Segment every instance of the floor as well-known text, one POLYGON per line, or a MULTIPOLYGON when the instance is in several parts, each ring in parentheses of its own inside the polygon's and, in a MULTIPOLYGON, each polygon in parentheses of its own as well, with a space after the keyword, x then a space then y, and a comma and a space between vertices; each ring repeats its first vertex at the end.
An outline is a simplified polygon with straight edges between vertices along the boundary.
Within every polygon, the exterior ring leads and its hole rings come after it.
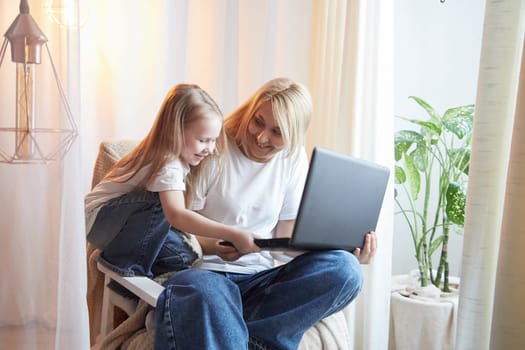
POLYGON ((55 330, 47 330, 35 327, 17 327, 12 326, 8 327, 0 327, 0 350, 14 350, 55 349, 55 330))
POLYGON ((46 350, 59 349, 76 350, 89 349, 89 339, 88 334, 83 334, 79 336, 78 332, 74 332, 68 335, 67 331, 62 331, 61 336, 57 338, 56 330, 36 325, 31 326, 18 327, 14 326, 6 326, 0 327, 0 350, 46 350), (81 345, 85 342, 85 346, 81 345))

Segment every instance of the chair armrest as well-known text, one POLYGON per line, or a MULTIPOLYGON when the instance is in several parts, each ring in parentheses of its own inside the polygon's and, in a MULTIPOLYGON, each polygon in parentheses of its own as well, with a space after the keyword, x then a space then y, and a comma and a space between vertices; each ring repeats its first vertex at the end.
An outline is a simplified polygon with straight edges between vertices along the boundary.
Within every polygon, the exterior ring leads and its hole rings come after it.
POLYGON ((143 300, 151 306, 156 307, 157 299, 164 289, 162 285, 151 279, 143 276, 129 277, 123 277, 99 263, 97 265, 98 269, 108 277, 115 281, 143 300))

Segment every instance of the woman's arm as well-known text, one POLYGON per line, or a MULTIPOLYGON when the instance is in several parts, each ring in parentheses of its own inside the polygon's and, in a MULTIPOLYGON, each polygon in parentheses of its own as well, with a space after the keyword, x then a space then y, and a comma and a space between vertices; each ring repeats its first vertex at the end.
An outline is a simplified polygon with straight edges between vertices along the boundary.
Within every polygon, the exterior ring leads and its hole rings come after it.
POLYGON ((295 220, 279 220, 277 224, 275 230, 275 237, 278 238, 284 238, 291 237, 295 223, 295 220))
POLYGON ((244 254, 261 250, 254 244, 252 233, 211 220, 185 207, 184 196, 182 191, 165 191, 159 192, 160 199, 165 217, 170 224, 179 230, 210 238, 229 241, 233 243, 237 249, 239 253, 244 254))

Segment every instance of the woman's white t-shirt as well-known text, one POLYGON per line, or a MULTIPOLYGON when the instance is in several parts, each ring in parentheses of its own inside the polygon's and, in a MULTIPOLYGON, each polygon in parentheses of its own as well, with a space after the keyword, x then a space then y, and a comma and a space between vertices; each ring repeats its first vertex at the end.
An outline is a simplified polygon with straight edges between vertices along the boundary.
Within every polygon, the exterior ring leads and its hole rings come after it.
MULTIPOLYGON (((206 217, 225 224, 235 226, 251 232, 258 238, 273 238, 276 223, 281 220, 294 220, 297 215, 308 167, 308 159, 303 146, 294 154, 287 156, 282 152, 278 152, 268 163, 261 163, 251 160, 241 153, 237 145, 230 143, 228 153, 224 160, 221 175, 214 178, 214 174, 209 174, 208 180, 210 184, 205 197, 198 196, 192 207, 203 208, 198 211, 206 217)), ((248 254, 233 262, 227 262, 216 256, 205 256, 201 268, 242 273, 251 273, 263 270, 273 266, 273 257, 267 252, 248 254)))
MULTIPOLYGON (((86 195, 85 200, 86 232, 89 233, 99 211, 102 206, 109 200, 135 190, 138 183, 142 181, 149 171, 150 165, 146 165, 133 177, 125 182, 103 181, 96 185, 91 192, 86 195)), ((161 168, 153 180, 147 185, 146 190, 153 192, 159 192, 173 190, 185 191, 185 179, 190 169, 188 165, 184 164, 178 159, 174 159, 161 168)))

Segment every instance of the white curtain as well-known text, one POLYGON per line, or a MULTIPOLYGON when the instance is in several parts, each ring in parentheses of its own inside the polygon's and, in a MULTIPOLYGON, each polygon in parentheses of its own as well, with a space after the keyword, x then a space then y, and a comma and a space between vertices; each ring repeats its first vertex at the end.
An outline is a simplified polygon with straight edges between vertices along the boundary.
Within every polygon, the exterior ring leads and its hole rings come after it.
POLYGON ((523 203, 525 184, 525 60, 523 55, 525 23, 525 0, 487 0, 475 116, 466 216, 460 297, 458 316, 457 349, 521 349, 525 347, 525 302, 523 298, 525 294, 525 256, 522 251, 525 244, 525 207, 523 203))
MULTIPOLYGON (((44 0, 30 2, 32 12, 51 41, 59 45, 56 59, 79 125, 80 135, 62 164, 46 166, 0 166, 2 252, 0 270, 11 281, 1 285, 0 344, 13 344, 13 338, 4 338, 4 334, 14 335, 13 328, 20 330, 20 349, 84 349, 90 344, 85 299, 85 247, 82 203, 84 194, 89 190, 92 170, 99 142, 105 139, 142 138, 149 129, 165 94, 172 85, 182 82, 198 83, 214 97, 227 115, 264 82, 277 76, 287 76, 308 86, 314 98, 315 116, 309 133, 308 148, 318 145, 390 165, 392 137, 392 6, 387 0, 363 1, 276 0, 252 1, 230 0, 164 0, 134 1, 76 0, 83 10, 81 28, 65 30, 48 22, 42 8, 44 0)), ((387 345, 392 231, 390 199, 387 195, 385 208, 378 227, 379 251, 374 264, 365 267, 365 289, 347 313, 356 349, 383 349, 387 345)), ((0 0, 0 28, 7 28, 18 12, 18 4, 0 0)), ((13 88, 0 79, 2 113, 11 101, 6 93, 13 88)))
MULTIPOLYGON (((89 349, 88 319, 86 300, 85 236, 83 212, 83 175, 81 171, 80 142, 78 138, 63 160, 49 164, 10 164, 0 163, 0 248, 0 275, 4 276, 0 288, 0 347, 7 349, 89 349)), ((48 45, 62 85, 67 96, 77 125, 79 120, 79 69, 78 30, 63 28, 53 22, 43 9, 44 1, 29 1, 31 14, 48 39, 48 45)), ((65 114, 59 99, 59 92, 54 79, 47 51, 44 46, 42 54, 42 63, 36 67, 36 127, 49 129, 67 127, 65 114)), ((8 49, 0 70, 0 128, 15 127, 15 69, 8 49)), ((0 5, 0 30, 4 33, 19 13, 18 1, 1 0, 0 5)), ((0 148, 9 155, 13 155, 13 137, 7 132, 2 132, 0 139, 0 148)), ((50 139, 54 140, 59 135, 51 135, 50 139)), ((45 140, 39 145, 49 145, 45 140)), ((51 150, 44 146, 44 153, 51 150)))
MULTIPOLYGON (((109 138, 143 138, 149 129, 164 97, 170 87, 179 82, 196 82, 214 97, 226 115, 265 81, 278 76, 287 76, 308 85, 312 3, 308 1, 294 0, 290 1, 186 0, 173 1, 157 0, 134 2, 119 0, 94 0, 89 2, 89 17, 85 27, 81 29, 82 56, 82 103, 85 175, 91 173, 99 141, 109 138)), ((87 179, 84 186, 89 187, 87 179)))
MULTIPOLYGON (((309 131, 309 146, 319 145, 392 167, 393 123, 393 85, 392 70, 393 50, 392 46, 393 4, 389 1, 314 1, 311 67, 311 88, 314 100, 315 116, 309 131)), ((386 349, 388 342, 388 323, 390 291, 393 214, 391 191, 388 190, 377 230, 379 245, 378 253, 373 264, 364 267, 365 275, 364 291, 353 305, 346 309, 355 349, 386 349)))
MULTIPOLYGON (((391 164, 393 135, 392 80, 392 45, 393 9, 389 1, 300 1, 218 1, 212 0, 127 2, 129 1, 91 1, 90 16, 81 38, 86 68, 83 89, 84 162, 85 174, 90 174, 99 141, 109 138, 142 138, 149 128, 162 99, 170 86, 183 81, 198 83, 216 99, 227 115, 265 81, 277 76, 288 76, 307 85, 313 94, 315 113, 308 137, 308 148, 319 145, 387 165, 391 164)), ((355 304, 347 313, 355 347, 361 349, 380 349, 387 347, 391 265, 392 215, 391 198, 388 194, 378 228, 379 251, 374 264, 365 267, 365 289, 355 304)))

